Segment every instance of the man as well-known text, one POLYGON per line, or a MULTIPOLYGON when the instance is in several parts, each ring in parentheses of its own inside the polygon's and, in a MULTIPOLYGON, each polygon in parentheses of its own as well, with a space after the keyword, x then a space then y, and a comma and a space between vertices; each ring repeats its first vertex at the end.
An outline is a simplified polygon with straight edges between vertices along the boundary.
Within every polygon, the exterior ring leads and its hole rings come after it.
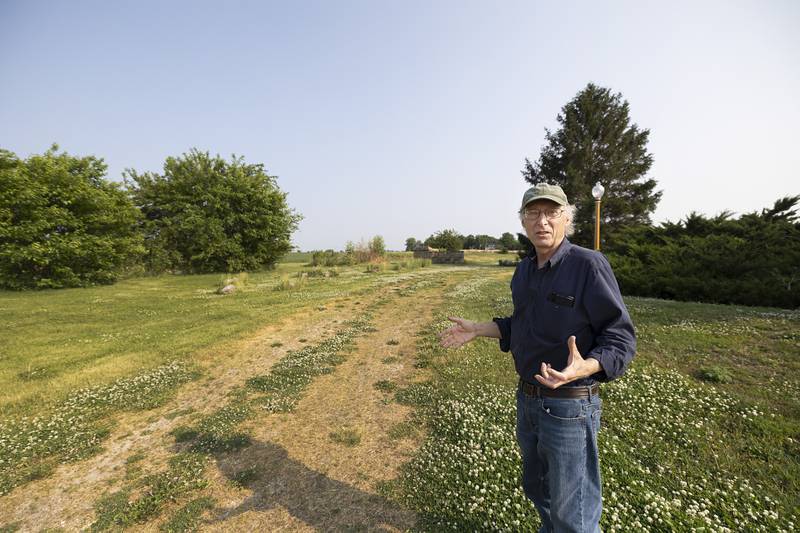
POLYGON ((597 442, 601 405, 598 383, 621 377, 634 355, 636 346, 634 329, 609 263, 602 254, 572 244, 565 238, 572 230, 574 211, 562 189, 557 185, 537 184, 524 193, 519 218, 535 250, 518 265, 510 284, 514 308, 512 316, 479 323, 456 317, 449 318, 456 324, 441 334, 442 344, 447 347, 459 347, 479 336, 499 338, 501 351, 511 351, 520 380, 517 395, 517 438, 522 454, 522 484, 525 494, 536 506, 542 521, 540 532, 599 532, 602 504, 597 442))

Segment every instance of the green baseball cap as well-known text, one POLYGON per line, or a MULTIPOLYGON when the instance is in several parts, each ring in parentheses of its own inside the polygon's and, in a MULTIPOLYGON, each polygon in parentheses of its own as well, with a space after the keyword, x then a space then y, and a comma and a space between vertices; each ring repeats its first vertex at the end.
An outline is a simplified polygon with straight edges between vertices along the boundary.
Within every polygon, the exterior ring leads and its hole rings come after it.
POLYGON ((569 204, 567 198, 564 192, 560 186, 543 183, 539 183, 528 189, 524 194, 521 206, 520 211, 524 210, 527 205, 532 202, 538 200, 550 200, 562 206, 569 204))

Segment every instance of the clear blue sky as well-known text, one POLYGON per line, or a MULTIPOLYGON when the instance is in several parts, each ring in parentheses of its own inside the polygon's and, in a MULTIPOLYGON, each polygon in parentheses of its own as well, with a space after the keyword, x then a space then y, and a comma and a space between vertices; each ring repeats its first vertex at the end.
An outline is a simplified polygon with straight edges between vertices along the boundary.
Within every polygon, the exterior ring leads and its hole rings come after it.
POLYGON ((165 158, 196 147, 229 158, 232 152, 264 165, 288 195, 289 204, 305 217, 293 241, 303 249, 342 248, 346 241, 383 235, 389 248, 401 249, 407 236, 423 239, 441 228, 496 235, 520 229, 515 212, 526 185, 519 174, 525 157, 535 159, 561 107, 590 81, 622 93, 630 105, 633 122, 651 130, 649 149, 656 159, 650 173, 664 194, 653 220, 678 220, 693 210, 711 215, 727 209, 740 213, 769 207, 778 197, 800 193, 800 1, 613 2, 325 1, 241 2, 163 1, 0 1, 0 146, 23 157, 45 151, 53 141, 72 154, 104 157, 111 180, 120 180, 123 168, 160 172, 165 158))

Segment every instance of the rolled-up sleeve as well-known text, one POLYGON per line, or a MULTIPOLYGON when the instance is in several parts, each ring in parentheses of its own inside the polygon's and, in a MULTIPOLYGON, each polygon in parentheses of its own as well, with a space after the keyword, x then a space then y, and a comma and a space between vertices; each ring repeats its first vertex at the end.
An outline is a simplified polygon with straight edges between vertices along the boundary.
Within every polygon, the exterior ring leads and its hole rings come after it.
POLYGON ((511 317, 494 317, 493 320, 498 326, 501 336, 499 340, 500 350, 503 352, 509 352, 511 345, 510 336, 511 338, 511 317))
POLYGON ((595 346, 584 357, 597 359, 604 371, 592 376, 599 381, 608 381, 621 377, 636 353, 636 340, 634 328, 610 265, 604 257, 599 255, 590 272, 583 301, 595 336, 595 346))

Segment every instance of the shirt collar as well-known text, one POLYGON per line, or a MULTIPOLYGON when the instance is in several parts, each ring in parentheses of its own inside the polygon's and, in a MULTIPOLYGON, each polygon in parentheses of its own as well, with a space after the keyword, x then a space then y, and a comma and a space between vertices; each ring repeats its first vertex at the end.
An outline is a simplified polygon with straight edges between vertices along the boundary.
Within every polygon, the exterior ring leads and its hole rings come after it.
MULTIPOLYGON (((563 258, 569 251, 573 245, 569 241, 566 237, 565 237, 554 254, 545 264, 546 267, 551 268, 559 263, 563 258)), ((536 263, 536 253, 534 248, 530 255, 532 261, 535 266, 536 263)))

